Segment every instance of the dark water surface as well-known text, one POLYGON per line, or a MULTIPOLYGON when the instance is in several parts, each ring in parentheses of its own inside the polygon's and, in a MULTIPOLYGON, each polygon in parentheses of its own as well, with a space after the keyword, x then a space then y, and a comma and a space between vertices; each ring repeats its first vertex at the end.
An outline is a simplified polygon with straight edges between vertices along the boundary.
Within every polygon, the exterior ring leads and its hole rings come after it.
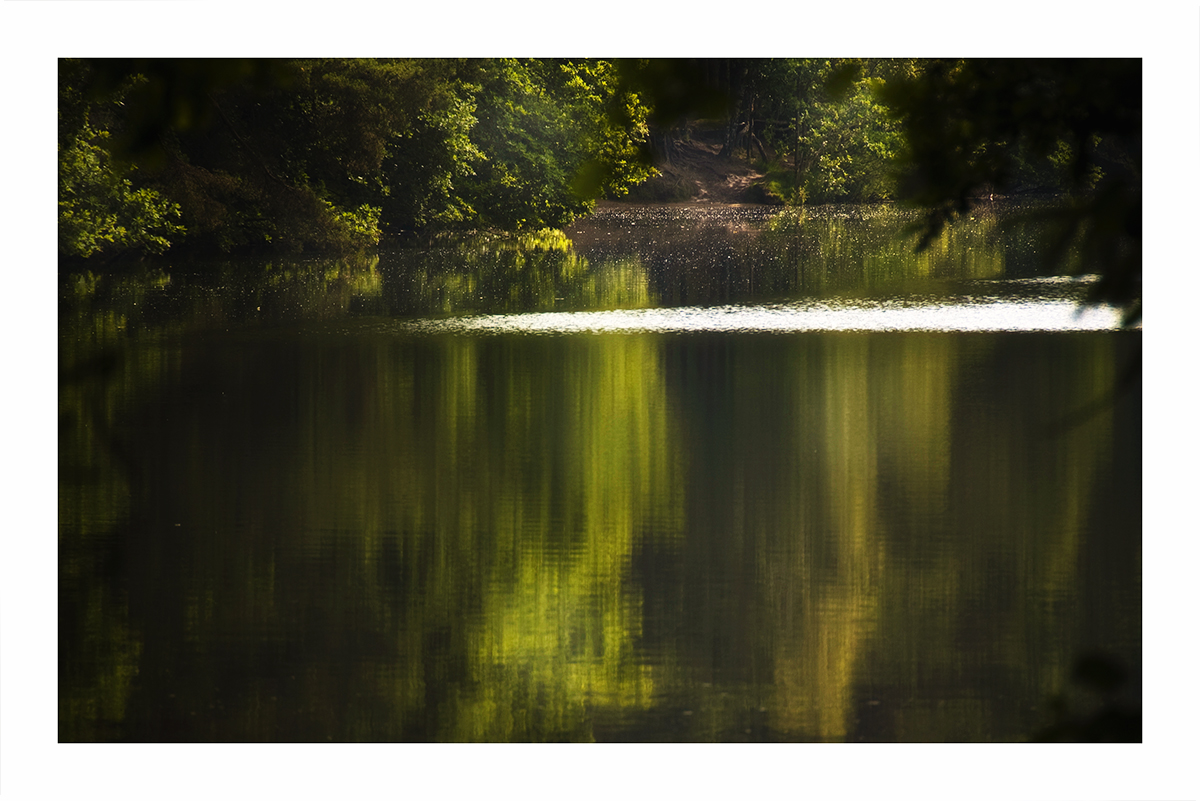
POLYGON ((895 235, 905 216, 894 209, 823 208, 802 216, 759 207, 612 207, 561 234, 443 240, 351 262, 299 261, 193 266, 64 281, 60 318, 60 739, 65 740, 1002 741, 1026 739, 1053 720, 1049 705, 1081 655, 1100 650, 1134 672, 1125 689, 1136 701, 1141 648, 1141 388, 1103 403, 1141 343, 1140 331, 1118 331, 1112 310, 1075 314, 1083 283, 1040 274, 1031 233, 1018 227, 996 238, 996 219, 982 216, 917 257, 895 235))

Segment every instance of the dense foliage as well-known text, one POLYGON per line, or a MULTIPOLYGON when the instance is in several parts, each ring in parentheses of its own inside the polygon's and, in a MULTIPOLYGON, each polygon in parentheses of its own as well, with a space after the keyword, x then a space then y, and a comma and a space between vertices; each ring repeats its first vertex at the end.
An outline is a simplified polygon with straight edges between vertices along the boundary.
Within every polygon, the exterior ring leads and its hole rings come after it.
POLYGON ((153 253, 161 252, 171 245, 168 237, 184 231, 178 223, 179 205, 166 200, 157 190, 146 188, 134 189, 130 178, 120 176, 113 169, 108 151, 102 146, 108 135, 84 125, 66 148, 60 151, 59 190, 59 251, 86 258, 107 248, 138 248, 153 253))
POLYGON ((773 90, 761 105, 764 116, 764 139, 781 154, 791 155, 790 170, 776 158, 773 173, 775 191, 797 201, 862 201, 890 199, 895 193, 889 164, 900 146, 901 132, 876 97, 886 78, 895 68, 895 62, 830 60, 772 60, 759 67, 762 82, 773 90))
POLYGON ((601 61, 323 59, 278 61, 64 61, 60 66, 59 109, 60 199, 60 254, 69 257, 161 251, 175 243, 223 251, 259 247, 342 252, 376 244, 381 235, 437 226, 531 229, 563 225, 589 210, 600 195, 618 196, 652 171, 639 157, 647 111, 635 94, 622 87, 612 66, 601 61))

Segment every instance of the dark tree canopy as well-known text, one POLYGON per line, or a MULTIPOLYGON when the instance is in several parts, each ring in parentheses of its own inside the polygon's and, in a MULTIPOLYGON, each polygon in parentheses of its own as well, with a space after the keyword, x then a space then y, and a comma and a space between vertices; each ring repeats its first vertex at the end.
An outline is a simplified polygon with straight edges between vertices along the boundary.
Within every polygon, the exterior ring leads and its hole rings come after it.
POLYGON ((1073 267, 1101 275, 1093 299, 1123 306, 1129 324, 1140 319, 1142 201, 1141 186, 1141 60, 1132 59, 1074 59, 1052 60, 995 60, 931 61, 913 75, 888 81, 881 89, 882 99, 894 110, 904 132, 898 193, 928 209, 921 241, 928 242, 947 224, 968 211, 982 195, 1014 193, 1046 181, 1048 170, 1066 197, 1047 215, 1056 223, 1053 239, 1047 243, 1045 256, 1056 264, 1066 263, 1069 247, 1077 247, 1078 261, 1073 267))
POLYGON ((60 254, 70 257, 162 249, 176 243, 224 251, 258 247, 337 251, 374 245, 383 233, 399 233, 436 225, 528 229, 563 225, 589 210, 600 195, 618 196, 652 171, 638 156, 646 133, 646 107, 621 83, 613 65, 597 60, 429 59, 169 60, 63 60, 59 74, 60 254))

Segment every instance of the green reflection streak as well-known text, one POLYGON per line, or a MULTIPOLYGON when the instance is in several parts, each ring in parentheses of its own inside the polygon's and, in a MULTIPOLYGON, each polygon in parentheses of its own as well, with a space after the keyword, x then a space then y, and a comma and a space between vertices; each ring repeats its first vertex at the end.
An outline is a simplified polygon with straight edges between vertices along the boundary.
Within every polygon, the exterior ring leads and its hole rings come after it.
POLYGON ((891 290, 935 278, 972 279, 1002 278, 1011 273, 1005 257, 1018 248, 1013 236, 1003 240, 999 215, 985 210, 959 225, 947 228, 927 249, 916 253, 913 239, 902 234, 911 213, 885 204, 864 213, 854 207, 828 207, 818 214, 799 208, 786 209, 765 223, 760 244, 770 255, 763 266, 763 281, 776 272, 791 292, 801 291, 808 294, 857 293, 891 290))
POLYGON ((866 340, 836 339, 826 375, 825 448, 836 570, 809 574, 796 583, 811 586, 805 606, 816 610, 798 650, 777 662, 778 728, 804 738, 843 740, 863 706, 862 686, 870 680, 876 697, 909 696, 910 702, 887 710, 892 737, 904 741, 987 741, 998 731, 1030 732, 1027 710, 1017 706, 1010 687, 1007 702, 979 696, 979 689, 965 690, 964 677, 986 665, 1024 677, 1046 698, 1075 658, 1082 613, 1080 564, 1090 514, 1095 514, 1097 482, 1111 461, 1111 413, 1100 414, 1079 428, 1052 435, 1052 423, 1067 409, 1082 406, 1111 387, 1113 355, 1107 338, 1080 348, 1058 339, 1055 357, 1035 360, 1032 370, 1009 364, 1013 340, 923 336, 892 339, 868 360, 866 340), (964 409, 955 399, 964 385, 959 375, 982 362, 1003 385, 1006 369, 1021 382, 992 388, 999 391, 964 409), (909 538, 931 528, 952 540, 913 560, 909 538), (884 485, 903 494, 902 504, 882 498, 884 485), (892 676, 897 686, 879 686, 880 676, 892 676), (885 521, 874 513, 882 506, 891 510, 885 521))
MULTIPOLYGON (((196 573, 183 593, 190 641, 222 648, 231 631, 277 632, 284 642, 303 639, 340 649, 349 672, 325 670, 317 663, 292 666, 308 683, 293 696, 319 706, 299 717, 310 725, 316 712, 329 718, 335 739, 591 740, 590 716, 597 710, 645 709, 655 688, 651 668, 637 660, 633 643, 641 631, 641 600, 628 572, 634 539, 641 530, 678 531, 682 492, 655 339, 631 336, 570 343, 449 338, 421 343, 361 343, 350 354, 336 347, 321 351, 294 392, 302 405, 274 457, 262 435, 243 431, 255 446, 216 461, 201 418, 177 512, 202 530, 235 533, 246 560, 230 563, 219 547, 202 546, 188 556, 196 573), (254 498, 252 519, 230 520, 232 508, 216 499, 240 492, 254 498), (356 629, 382 632, 383 642, 369 650, 339 629, 346 615, 356 629), (335 682, 350 682, 363 699, 342 707, 335 682), (286 531, 286 551, 253 544, 286 531), (384 561, 388 547, 401 551, 400 560, 384 561)), ((237 723, 258 739, 276 738, 287 712, 250 702, 271 694, 256 684, 241 690, 237 723)))
POLYGON ((429 250, 404 249, 390 256, 389 265, 400 289, 397 300, 404 311, 420 315, 456 315, 481 313, 644 308, 656 305, 645 266, 635 253, 591 262, 573 249, 571 241, 561 231, 544 231, 517 237, 479 235, 438 242, 429 250))
POLYGON ((772 588, 782 592, 778 600, 786 609, 781 616, 773 679, 774 696, 770 705, 772 726, 789 738, 835 741, 846 740, 860 663, 879 624, 881 581, 887 566, 887 533, 879 516, 878 484, 881 468, 877 446, 880 440, 876 415, 878 371, 870 350, 871 339, 863 337, 826 337, 817 361, 804 375, 791 378, 795 385, 805 380, 818 382, 821 394, 809 394, 814 406, 805 412, 816 415, 820 441, 814 472, 825 477, 824 510, 808 519, 826 521, 807 536, 824 542, 803 541, 784 545, 784 571, 776 567, 772 588))
MULTIPOLYGON (((427 477, 442 486, 465 469, 476 491, 469 497, 472 519, 460 529, 487 534, 480 566, 480 605, 467 624, 468 675, 450 703, 437 739, 479 741, 590 739, 589 717, 594 709, 646 708, 654 688, 651 669, 636 660, 633 644, 641 629, 640 598, 629 580, 629 562, 635 535, 651 518, 658 529, 678 519, 680 488, 671 464, 672 445, 657 351, 652 338, 602 339, 582 345, 583 357, 562 361, 552 397, 544 393, 546 375, 523 369, 509 371, 501 421, 489 419, 486 431, 476 409, 479 341, 466 339, 448 342, 451 383, 441 405, 457 423, 468 425, 470 441, 453 450, 475 465, 452 464, 427 477), (500 454, 484 443, 489 430, 501 430, 516 440, 500 454), (561 438, 525 452, 519 442, 553 438, 555 430, 561 438), (557 423, 549 433, 541 425, 547 416, 557 423)), ((488 354, 489 363, 506 361, 495 352, 488 354)), ((453 444, 461 434, 455 429, 445 440, 453 444)), ((460 495, 447 503, 468 501, 460 495)))
MULTIPOLYGON (((761 704, 773 738, 841 741, 857 734, 862 716, 872 714, 874 735, 904 741, 983 741, 1026 736, 1038 724, 1025 699, 1047 699, 1079 651, 1085 615, 1083 560, 1101 546, 1096 517, 1124 502, 1105 497, 1112 469, 1112 410, 1065 431, 1055 431, 1055 421, 1102 395, 1113 379, 1114 337, 870 336, 849 334, 797 338, 787 345, 742 342, 726 356, 727 384, 697 383, 720 401, 715 412, 696 421, 704 448, 690 455, 690 491, 703 498, 722 483, 733 487, 710 505, 690 506, 687 541, 715 554, 689 570, 698 590, 733 585, 704 615, 714 650, 688 654, 666 648, 664 687, 688 687, 696 668, 738 699, 725 703, 717 692, 690 699, 699 706, 688 736, 694 739, 742 739, 747 707, 761 704), (737 691, 740 676, 754 675, 756 654, 770 655, 768 692, 737 691), (761 582, 741 587, 742 572, 724 566, 744 562, 749 549, 761 582), (738 660, 711 679, 704 665, 727 650, 738 660), (769 406, 785 411, 763 419, 769 406)), ((1120 644, 1137 631, 1135 620, 1112 621, 1111 643, 1120 644)))

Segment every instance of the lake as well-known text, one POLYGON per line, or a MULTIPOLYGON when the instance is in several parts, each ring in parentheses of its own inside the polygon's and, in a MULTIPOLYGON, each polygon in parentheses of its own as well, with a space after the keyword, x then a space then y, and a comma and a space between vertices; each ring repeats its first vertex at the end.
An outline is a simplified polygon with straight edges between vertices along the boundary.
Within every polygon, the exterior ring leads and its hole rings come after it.
POLYGON ((986 742, 1030 740, 1059 719, 1079 720, 1103 705, 1141 703, 1141 385, 1114 392, 1141 349, 1141 329, 1121 330, 1117 310, 1079 305, 1093 278, 1053 276, 1039 263, 1036 222, 1012 223, 1023 209, 989 205, 918 253, 900 233, 913 214, 894 207, 611 206, 559 233, 439 236, 348 261, 306 258, 170 263, 111 276, 73 275, 61 280, 59 410, 59 738, 64 741, 509 741, 986 742), (1120 672, 1097 695, 1070 680, 1080 663, 1120 672))

